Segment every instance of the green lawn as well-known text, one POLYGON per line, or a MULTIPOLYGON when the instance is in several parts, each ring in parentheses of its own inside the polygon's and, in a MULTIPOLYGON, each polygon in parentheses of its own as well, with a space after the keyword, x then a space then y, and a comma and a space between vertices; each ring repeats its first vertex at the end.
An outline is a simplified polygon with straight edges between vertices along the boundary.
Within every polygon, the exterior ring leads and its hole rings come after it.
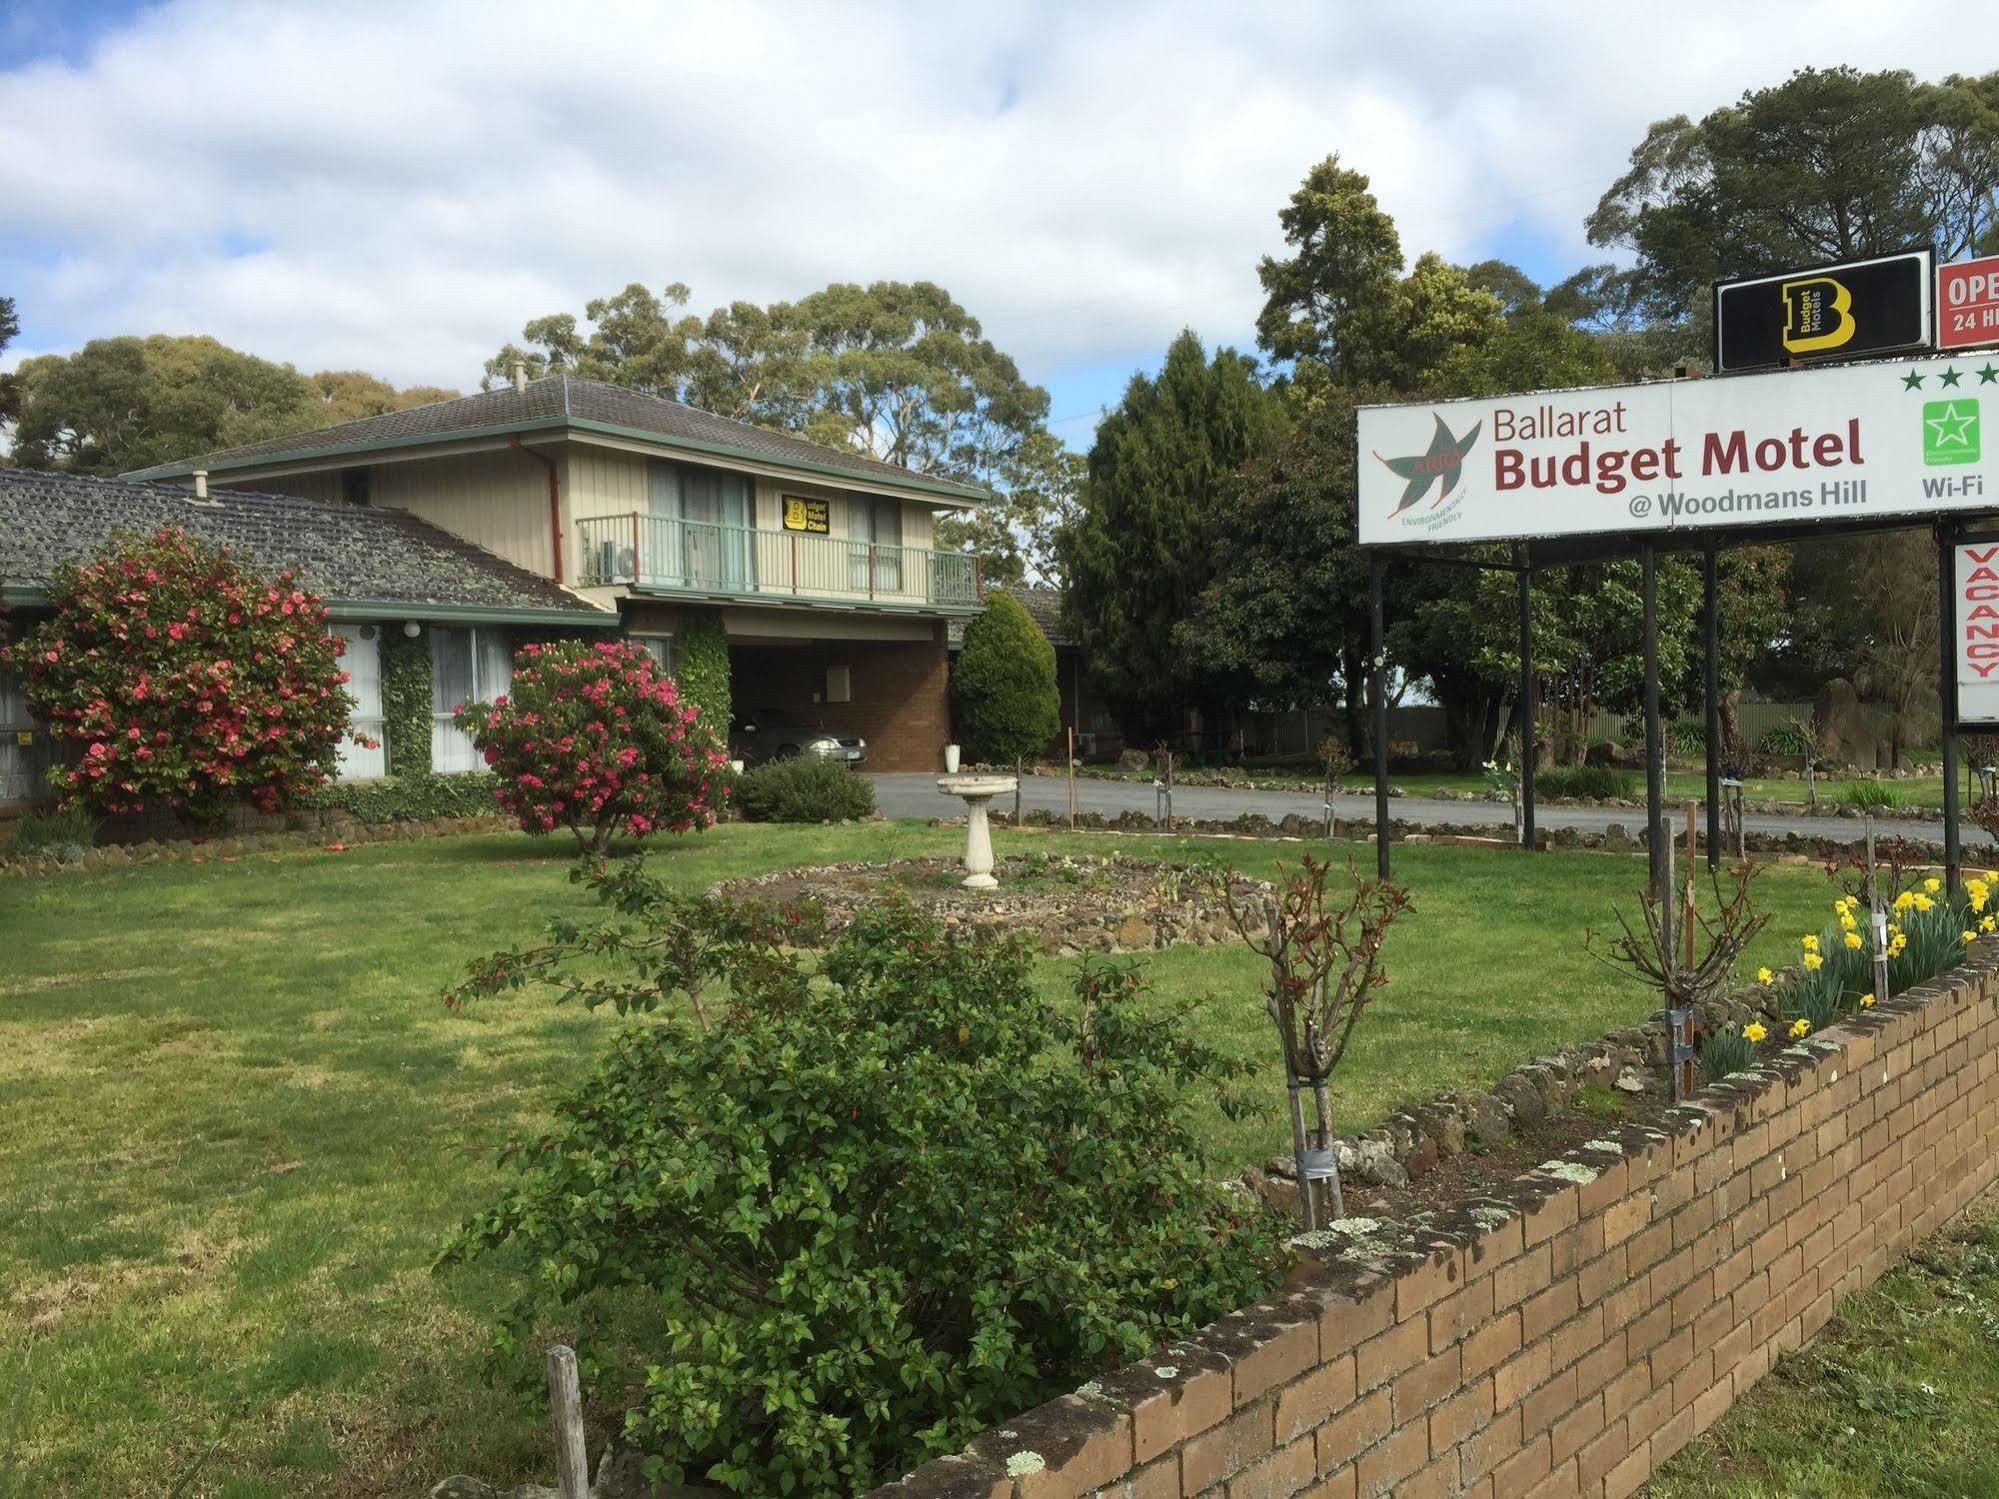
POLYGON ((1652 1499, 1892 1499, 1952 1499, 1999 1494, 1999 1273, 1999 1197, 1989 1195, 1959 1222, 1864 1292, 1851 1297, 1809 1347, 1785 1358, 1723 1420, 1670 1461, 1648 1490, 1652 1499))
MULTIPOLYGON (((194 1495, 413 1495, 453 1470, 508 1483, 549 1469, 542 1417, 475 1378, 483 1319, 503 1295, 491 1271, 430 1273, 437 1242, 498 1183, 487 1147, 545 1117, 552 1095, 596 1056, 614 1019, 559 1009, 530 993, 448 1014, 437 997, 470 956, 535 934, 544 915, 585 909, 558 845, 495 835, 2 881, 0 885, 0 1346, 0 1495, 161 1493, 213 1445, 194 1495)), ((1416 907, 1391 946, 1391 975, 1341 1074, 1340 1123, 1353 1128, 1438 1087, 1487 1082, 1530 1055, 1643 1016, 1646 997, 1581 952, 1581 932, 1642 882, 1640 859, 1416 847, 1396 851, 1416 907)), ((909 823, 844 829, 728 827, 673 845, 656 864, 688 886, 785 865, 956 851, 961 834, 909 823)), ((1197 1022, 1210 1036, 1271 1067, 1255 958, 1237 949, 1176 949, 1153 960, 1162 1003, 1215 994, 1197 1022)), ((1830 888, 1813 869, 1788 865, 1760 882, 1777 920, 1750 962, 1776 961, 1821 913, 1830 888)), ((1220 1172, 1283 1148, 1276 1113, 1259 1124, 1206 1122, 1220 1172)), ((1004 846, 1173 852, 1175 843, 1021 831, 1000 834, 1004 846)), ((1299 848, 1213 840, 1187 844, 1260 874, 1299 848)), ((1057 993, 1072 962, 1049 959, 1041 977, 1057 993)))

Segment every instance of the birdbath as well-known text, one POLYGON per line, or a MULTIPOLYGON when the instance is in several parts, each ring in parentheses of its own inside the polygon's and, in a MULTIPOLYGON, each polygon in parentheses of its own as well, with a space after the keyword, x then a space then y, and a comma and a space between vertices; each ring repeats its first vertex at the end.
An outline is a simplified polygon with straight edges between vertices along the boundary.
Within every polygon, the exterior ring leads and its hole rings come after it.
POLYGON ((995 865, 988 827, 987 804, 996 796, 1016 790, 1018 781, 1014 776, 992 775, 957 775, 941 777, 937 782, 940 792, 962 798, 967 806, 967 841, 963 864, 967 873, 961 884, 970 889, 994 889, 998 884, 991 872, 995 865))

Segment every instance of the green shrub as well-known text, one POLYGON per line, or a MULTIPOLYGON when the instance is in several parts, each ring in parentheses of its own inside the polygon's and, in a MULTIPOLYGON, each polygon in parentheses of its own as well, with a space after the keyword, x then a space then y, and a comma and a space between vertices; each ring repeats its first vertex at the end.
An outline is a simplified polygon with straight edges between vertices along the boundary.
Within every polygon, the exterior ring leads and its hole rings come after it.
POLYGON ((1766 755, 1790 757, 1802 757, 1809 753, 1810 748, 1802 731, 1793 724, 1780 724, 1768 730, 1759 741, 1758 749, 1766 755))
POLYGON ((857 1495, 1107 1368, 1141 1357, 1268 1290, 1280 1269, 1280 1223, 1206 1179, 1186 1106, 1243 1075, 1146 1002, 1137 963, 1083 963, 1072 1000, 1056 1008, 1038 997, 1025 940, 956 940, 901 896, 862 910, 814 964, 788 919, 742 920, 721 903, 670 897, 642 877, 598 875, 598 893, 628 918, 585 931, 557 926, 549 948, 485 960, 487 989, 511 987, 524 971, 580 974, 566 988, 585 1002, 656 1007, 664 962, 696 980, 718 965, 731 975, 728 1010, 682 1006, 619 1035, 592 1077, 559 1104, 551 1130, 507 1155, 521 1182, 462 1231, 442 1260, 498 1260, 518 1268, 521 1293, 502 1322, 495 1353, 525 1379, 546 1321, 581 1330, 593 1398, 627 1410, 624 1433, 674 1481, 706 1483, 743 1495, 857 1495))
POLYGON ((1756 1043, 1739 1028, 1728 1028, 1709 1033, 1703 1040, 1700 1049, 1700 1059, 1706 1081, 1713 1083, 1749 1067, 1755 1061, 1756 1043))
POLYGON ((1536 772, 1535 787, 1537 797, 1568 796, 1601 800, 1615 798, 1630 799, 1638 794, 1639 778, 1635 772, 1609 766, 1575 766, 1571 767, 1554 767, 1536 772))
POLYGON ((321 810, 342 810, 368 825, 497 814, 501 811, 495 800, 496 779, 490 771, 457 774, 393 776, 367 781, 330 783, 314 792, 309 804, 321 810))
POLYGON ((1675 719, 1665 726, 1664 734, 1668 751, 1677 756, 1690 758, 1704 756, 1706 748, 1706 727, 1703 720, 1690 718, 1675 719))
POLYGON ((1018 601, 1002 591, 993 591, 983 612, 967 626, 961 654, 951 677, 958 717, 972 760, 1006 765, 1037 756, 1060 730, 1060 703, 1053 646, 1018 601))
POLYGON ((18 821, 9 851, 13 853, 56 858, 64 862, 75 862, 94 844, 99 824, 97 819, 82 805, 60 807, 37 807, 24 812, 18 821))
POLYGON ((811 823, 865 818, 875 809, 874 787, 837 762, 816 756, 806 755, 770 761, 747 770, 736 782, 734 796, 745 820, 756 822, 811 823))
POLYGON ((1834 799, 1840 803, 1868 810, 1885 810, 1900 807, 1903 803, 1903 797, 1897 788, 1876 780, 1857 779, 1843 783, 1839 788, 1834 799))

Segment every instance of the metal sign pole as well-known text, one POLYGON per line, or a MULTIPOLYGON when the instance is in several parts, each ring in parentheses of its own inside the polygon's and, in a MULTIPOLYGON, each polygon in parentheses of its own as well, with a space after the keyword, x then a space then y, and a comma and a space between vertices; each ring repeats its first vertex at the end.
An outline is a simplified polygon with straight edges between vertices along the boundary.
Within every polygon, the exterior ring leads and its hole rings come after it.
POLYGON ((1536 762, 1532 603, 1532 577, 1523 547, 1519 552, 1518 592, 1520 637, 1519 642, 1520 667, 1518 693, 1518 717, 1520 728, 1519 792, 1521 800, 1521 836, 1523 848, 1532 853, 1537 846, 1535 823, 1535 772, 1536 762))
POLYGON ((1375 781, 1377 861, 1379 879, 1390 877, 1390 822, 1389 818, 1384 599, 1382 565, 1378 555, 1371 552, 1369 581, 1370 595, 1370 652, 1375 781))
POLYGON ((1954 892, 1959 885, 1961 870, 1957 727, 1958 707, 1957 697, 1956 548, 1958 527, 1950 521, 1938 520, 1935 530, 1937 548, 1940 655, 1939 699, 1942 749, 1943 802, 1946 892, 1954 892))
POLYGON ((1705 687, 1706 790, 1708 847, 1707 858, 1710 870, 1718 869, 1721 857, 1721 759, 1724 752, 1720 724, 1718 559, 1716 544, 1710 539, 1703 552, 1705 687))
POLYGON ((1660 709, 1656 608, 1657 558, 1654 545, 1647 539, 1642 548, 1642 621, 1645 729, 1647 766, 1647 816, 1650 889, 1662 901, 1670 899, 1665 873, 1667 854, 1663 844, 1670 839, 1670 833, 1663 828, 1664 754, 1660 709))

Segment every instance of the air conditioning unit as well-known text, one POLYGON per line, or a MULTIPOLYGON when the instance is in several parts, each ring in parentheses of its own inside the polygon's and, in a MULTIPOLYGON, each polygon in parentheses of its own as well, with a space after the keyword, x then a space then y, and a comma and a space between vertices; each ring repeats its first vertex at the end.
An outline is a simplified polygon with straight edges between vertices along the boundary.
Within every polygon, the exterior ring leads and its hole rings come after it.
POLYGON ((632 546, 612 540, 605 540, 599 543, 595 575, 600 583, 609 583, 621 580, 636 581, 636 552, 632 546))

